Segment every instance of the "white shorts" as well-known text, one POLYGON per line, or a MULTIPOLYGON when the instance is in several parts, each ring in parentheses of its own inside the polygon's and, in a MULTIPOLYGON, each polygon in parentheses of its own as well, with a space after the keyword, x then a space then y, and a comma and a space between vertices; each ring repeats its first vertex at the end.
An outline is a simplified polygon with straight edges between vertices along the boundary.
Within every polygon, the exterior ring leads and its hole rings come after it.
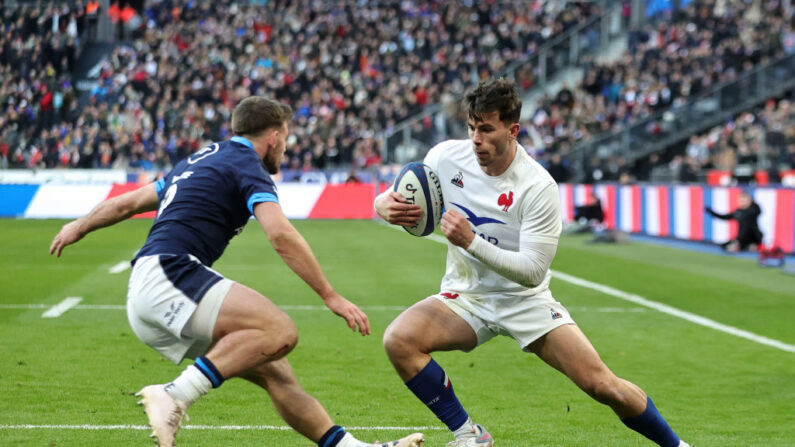
POLYGON ((503 335, 511 337, 517 341, 522 349, 526 351, 531 343, 558 327, 567 324, 576 324, 563 305, 555 300, 548 290, 530 297, 510 295, 496 296, 492 295, 488 296, 469 295, 444 292, 431 296, 442 302, 467 322, 477 335, 479 346, 497 335, 503 335))
POLYGON ((179 364, 185 357, 192 358, 203 355, 211 345, 215 323, 223 301, 234 282, 200 263, 195 257, 188 255, 154 255, 138 258, 133 267, 129 282, 127 302, 128 319, 134 332, 139 339, 175 364, 179 364))

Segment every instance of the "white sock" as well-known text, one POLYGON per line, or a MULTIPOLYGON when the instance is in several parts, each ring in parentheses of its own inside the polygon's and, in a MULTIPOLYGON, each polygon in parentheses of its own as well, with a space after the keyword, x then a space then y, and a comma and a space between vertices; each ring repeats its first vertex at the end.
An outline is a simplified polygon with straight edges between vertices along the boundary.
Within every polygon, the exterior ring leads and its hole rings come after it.
POLYGON ((212 383, 196 366, 190 365, 172 382, 166 385, 165 390, 171 397, 184 403, 189 407, 212 388, 212 383))
POLYGON ((358 440, 351 435, 351 434, 346 432, 343 438, 338 442, 336 447, 370 447, 373 445, 358 440))
POLYGON ((680 441, 679 447, 690 447, 690 445, 685 442, 681 440, 680 441))
POLYGON ((475 425, 471 419, 472 418, 467 418, 466 422, 459 428, 453 432, 456 439, 465 438, 473 438, 476 436, 475 429, 475 425))

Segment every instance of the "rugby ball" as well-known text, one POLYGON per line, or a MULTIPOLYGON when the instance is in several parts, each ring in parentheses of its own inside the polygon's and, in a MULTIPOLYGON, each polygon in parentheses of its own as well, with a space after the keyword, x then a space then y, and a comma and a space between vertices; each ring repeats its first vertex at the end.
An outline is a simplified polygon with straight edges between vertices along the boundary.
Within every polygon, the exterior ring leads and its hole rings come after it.
POLYGON ((407 232, 415 236, 426 236, 432 233, 441 220, 444 205, 440 181, 436 173, 429 167, 420 162, 412 162, 404 166, 399 173, 394 183, 394 190, 404 196, 408 202, 419 206, 423 211, 423 215, 414 227, 403 227, 407 232))

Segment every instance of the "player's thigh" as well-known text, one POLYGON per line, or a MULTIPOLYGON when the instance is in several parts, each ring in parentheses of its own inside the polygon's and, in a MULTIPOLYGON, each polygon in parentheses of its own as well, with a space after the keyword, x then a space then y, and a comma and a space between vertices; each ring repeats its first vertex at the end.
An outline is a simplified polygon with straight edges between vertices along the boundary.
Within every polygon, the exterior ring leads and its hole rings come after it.
POLYGON ((465 320, 436 298, 430 297, 415 304, 400 314, 389 326, 385 335, 385 344, 391 339, 395 339, 412 344, 416 348, 423 352, 459 350, 469 351, 477 347, 477 337, 473 329, 465 320))
POLYGON ((595 349, 579 327, 573 324, 567 324, 556 328, 529 345, 529 350, 537 355, 548 364, 562 372, 580 387, 587 387, 592 381, 610 377, 613 375, 604 363, 595 349))
POLYGON ((267 298, 258 292, 248 287, 238 283, 234 283, 229 290, 221 306, 213 332, 213 337, 215 341, 232 332, 247 329, 273 330, 277 331, 286 330, 295 330, 295 326, 289 316, 267 298))

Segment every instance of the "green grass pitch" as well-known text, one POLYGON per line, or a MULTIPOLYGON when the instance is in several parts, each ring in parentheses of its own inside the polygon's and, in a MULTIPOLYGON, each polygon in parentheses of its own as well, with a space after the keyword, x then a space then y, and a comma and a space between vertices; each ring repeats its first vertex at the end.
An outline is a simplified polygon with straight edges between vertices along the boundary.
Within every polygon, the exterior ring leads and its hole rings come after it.
MULTIPOLYGON (((129 272, 110 274, 109 268, 130 258, 146 237, 150 221, 130 221, 92 234, 57 259, 46 254, 51 240, 64 221, 0 220, 0 446, 149 446, 148 432, 137 428, 147 423, 132 394, 146 384, 166 382, 182 371, 145 346, 131 333, 123 309, 129 272), (43 311, 70 296, 82 297, 81 305, 56 318, 42 318, 43 311), (83 424, 95 429, 64 427, 83 424)), ((391 367, 381 346, 382 332, 401 309, 438 290, 444 267, 444 245, 367 221, 296 221, 338 291, 364 308, 370 318, 374 334, 365 338, 350 332, 341 319, 324 310, 297 307, 323 303, 280 261, 255 223, 233 241, 215 268, 230 278, 255 288, 286 309, 299 328, 300 344, 289 357, 302 386, 321 401, 335 420, 363 440, 391 440, 409 432, 390 428, 424 426, 428 447, 442 446, 452 438, 430 412, 405 388, 391 367)), ((795 446, 795 354, 721 332, 554 278, 551 291, 569 310, 613 371, 643 387, 675 430, 694 446, 795 446)), ((563 237, 553 269, 596 282, 791 345, 795 343, 795 277, 759 267, 752 261, 643 244, 589 245, 584 237, 563 237)), ((591 400, 564 377, 533 356, 521 352, 513 340, 500 337, 470 353, 438 353, 434 357, 448 372, 467 411, 494 435, 497 446, 650 446, 648 440, 625 428, 609 409, 591 400)), ((233 379, 198 402, 190 411, 191 424, 210 428, 182 430, 177 440, 184 446, 313 446, 295 432, 264 427, 284 425, 261 390, 243 381, 233 379), (230 426, 260 426, 241 430, 217 429, 230 426)))

